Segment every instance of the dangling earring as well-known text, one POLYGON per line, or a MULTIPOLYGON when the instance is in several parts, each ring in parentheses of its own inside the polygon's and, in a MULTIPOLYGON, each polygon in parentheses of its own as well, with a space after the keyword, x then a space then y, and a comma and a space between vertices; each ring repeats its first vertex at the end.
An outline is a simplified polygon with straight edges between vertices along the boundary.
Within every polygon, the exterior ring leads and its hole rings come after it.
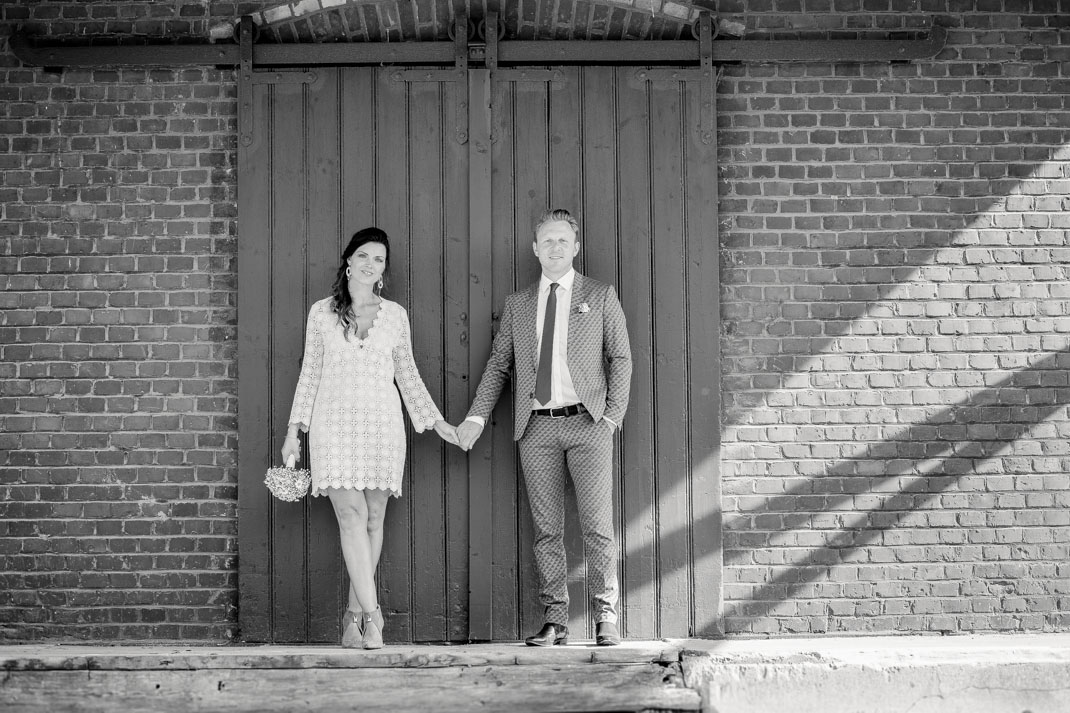
POLYGON ((378 282, 378 288, 380 292, 382 291, 384 283, 382 276, 378 282))
POLYGON ((352 269, 349 265, 345 270, 345 274, 347 278, 351 277, 352 273, 352 269))

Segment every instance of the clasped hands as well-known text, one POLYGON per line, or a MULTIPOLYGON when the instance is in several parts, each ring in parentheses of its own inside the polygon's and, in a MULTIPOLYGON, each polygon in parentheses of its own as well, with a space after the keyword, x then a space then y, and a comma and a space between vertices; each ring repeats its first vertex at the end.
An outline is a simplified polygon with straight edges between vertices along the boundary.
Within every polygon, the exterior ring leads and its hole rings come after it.
POLYGON ((438 420, 433 427, 443 440, 459 447, 465 451, 469 451, 482 432, 483 427, 473 421, 467 420, 455 427, 443 420, 438 420))

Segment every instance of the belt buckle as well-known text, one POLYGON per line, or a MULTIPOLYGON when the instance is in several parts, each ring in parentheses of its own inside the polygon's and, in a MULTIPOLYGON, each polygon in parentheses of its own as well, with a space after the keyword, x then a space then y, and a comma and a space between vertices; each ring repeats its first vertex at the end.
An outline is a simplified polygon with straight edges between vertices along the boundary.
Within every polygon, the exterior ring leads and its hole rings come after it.
POLYGON ((558 419, 567 417, 568 415, 567 411, 568 407, 562 407, 558 408, 553 408, 549 409, 549 416, 554 419, 558 419), (557 414, 556 411, 561 411, 560 415, 557 414))

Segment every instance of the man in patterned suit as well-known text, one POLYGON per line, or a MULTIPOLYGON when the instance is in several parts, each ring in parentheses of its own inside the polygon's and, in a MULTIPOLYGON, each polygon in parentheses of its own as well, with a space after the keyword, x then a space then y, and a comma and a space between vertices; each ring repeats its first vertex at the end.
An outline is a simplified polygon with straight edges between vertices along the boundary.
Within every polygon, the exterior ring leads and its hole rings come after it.
POLYGON ((539 598, 545 609, 545 624, 539 633, 526 639, 527 645, 546 646, 568 643, 567 565, 563 539, 565 476, 571 475, 577 499, 599 646, 621 643, 616 624, 619 593, 616 571, 617 548, 612 519, 613 433, 621 425, 628 402, 632 365, 625 317, 613 287, 577 273, 572 263, 579 250, 578 223, 566 210, 552 210, 537 220, 533 247, 542 267, 541 280, 507 298, 492 350, 467 417, 458 429, 459 444, 467 451, 478 438, 506 382, 515 369, 514 440, 518 441, 523 472, 535 528, 534 550, 540 583, 539 598))

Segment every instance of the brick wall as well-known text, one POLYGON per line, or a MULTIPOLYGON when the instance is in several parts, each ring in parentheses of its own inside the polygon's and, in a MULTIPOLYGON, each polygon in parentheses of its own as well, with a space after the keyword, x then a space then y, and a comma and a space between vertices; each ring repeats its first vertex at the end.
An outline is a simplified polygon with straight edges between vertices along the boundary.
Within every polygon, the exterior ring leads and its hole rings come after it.
MULTIPOLYGON (((928 2, 921 13, 738 16, 750 29, 781 37, 827 28, 911 28, 935 18, 949 30, 948 48, 935 60, 897 64, 835 64, 729 67, 720 85, 724 396, 725 589, 727 631, 749 633, 1066 631, 1070 626, 1070 420, 1068 284, 1070 210, 1070 2, 976 3, 984 11, 948 13, 958 3, 928 2)), ((867 10, 889 10, 889 2, 863 3, 867 10)), ((864 5, 836 2, 847 11, 864 5)))
MULTIPOLYGON (((809 64, 726 67, 720 83, 721 238, 723 271, 725 593, 727 630, 734 633, 1047 631, 1070 630, 1070 480, 1066 473, 1068 431, 1067 209, 1070 205, 1070 2, 979 3, 969 12, 949 0, 903 3, 838 0, 833 8, 741 1, 719 3, 720 15, 755 37, 802 38, 912 32, 935 19, 950 30, 948 49, 936 60, 898 64, 809 64)), ((47 72, 20 66, 0 40, 0 639, 227 639, 236 631, 235 90, 233 73, 212 69, 47 72)), ((6 31, 20 24, 38 35, 141 34, 206 39, 213 24, 270 3, 48 2, 0 6, 6 31)))
MULTIPOLYGON (((20 65, 8 50, 6 36, 0 51, 0 485, 0 640, 43 638, 114 639, 164 638, 223 639, 233 636, 236 622, 236 382, 235 204, 236 88, 232 74, 209 68, 48 72, 20 65)), ((39 3, 0 6, 6 30, 18 23, 37 35, 79 33, 205 35, 208 18, 204 3, 39 3)))

